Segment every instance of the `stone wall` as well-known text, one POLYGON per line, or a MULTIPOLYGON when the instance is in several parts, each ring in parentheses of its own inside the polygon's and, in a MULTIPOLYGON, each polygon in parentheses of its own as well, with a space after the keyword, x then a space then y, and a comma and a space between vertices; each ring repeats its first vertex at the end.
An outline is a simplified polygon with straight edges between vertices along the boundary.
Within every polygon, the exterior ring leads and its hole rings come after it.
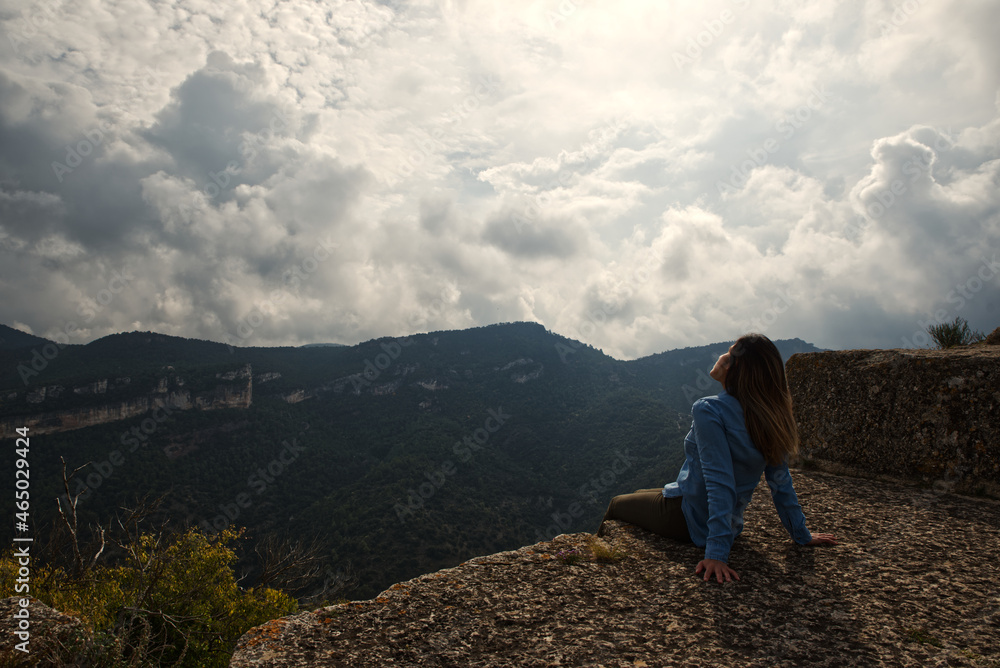
POLYGON ((829 471, 861 476, 887 476, 923 482, 943 491, 1000 496, 1000 346, 980 344, 944 350, 905 349, 832 351, 792 355, 785 365, 801 436, 801 463, 829 471))

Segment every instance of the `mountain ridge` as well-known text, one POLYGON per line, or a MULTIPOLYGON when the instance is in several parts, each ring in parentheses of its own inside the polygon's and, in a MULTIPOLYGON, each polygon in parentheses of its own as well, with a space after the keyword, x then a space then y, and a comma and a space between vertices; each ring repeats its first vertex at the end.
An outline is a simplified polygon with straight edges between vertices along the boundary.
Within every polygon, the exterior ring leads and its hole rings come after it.
MULTIPOLYGON (((85 466, 70 487, 81 494, 81 523, 104 523, 139 490, 170 495, 165 518, 183 526, 199 526, 209 531, 244 525, 255 536, 282 534, 321 537, 330 573, 354 572, 351 596, 372 595, 389 584, 475 556, 526 544, 593 523, 612 494, 662 484, 680 467, 682 439, 690 424, 688 395, 715 393, 706 374, 718 352, 705 348, 684 366, 670 359, 621 361, 532 323, 504 323, 482 327, 371 339, 349 347, 239 347, 142 331, 113 335, 84 346, 67 346, 26 386, 15 372, 0 384, 0 417, 9 432, 36 417, 50 428, 58 421, 81 429, 34 432, 40 447, 33 462, 33 494, 47 499, 62 495, 60 455, 71 469, 85 466), (198 396, 216 408, 196 410, 198 396), (244 381, 232 375, 244 368, 253 369, 244 381), (500 426, 490 418, 497 414, 510 415, 500 426)), ((52 523, 52 506, 44 503, 38 520, 52 523)), ((23 361, 23 351, 4 359, 23 361)))
POLYGON ((48 343, 55 343, 46 339, 33 335, 0 323, 0 349, 17 349, 40 345, 44 345, 48 343))

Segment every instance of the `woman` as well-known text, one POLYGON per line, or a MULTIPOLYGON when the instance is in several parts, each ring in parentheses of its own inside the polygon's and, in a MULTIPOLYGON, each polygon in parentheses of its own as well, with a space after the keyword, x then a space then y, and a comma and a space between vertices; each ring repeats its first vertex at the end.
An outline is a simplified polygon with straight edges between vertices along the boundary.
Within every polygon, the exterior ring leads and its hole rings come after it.
POLYGON ((696 565, 695 574, 704 573, 705 582, 714 577, 720 582, 741 579, 727 564, 731 545, 743 527, 743 513, 763 472, 779 517, 793 539, 801 545, 836 545, 832 534, 810 534, 791 482, 787 461, 798 450, 798 435, 782 360, 776 346, 762 334, 746 334, 739 339, 718 360, 709 375, 725 388, 717 395, 696 400, 692 408, 693 424, 684 442, 686 459, 675 481, 655 490, 645 490, 613 497, 604 518, 632 523, 661 535, 705 547, 705 558, 696 565))

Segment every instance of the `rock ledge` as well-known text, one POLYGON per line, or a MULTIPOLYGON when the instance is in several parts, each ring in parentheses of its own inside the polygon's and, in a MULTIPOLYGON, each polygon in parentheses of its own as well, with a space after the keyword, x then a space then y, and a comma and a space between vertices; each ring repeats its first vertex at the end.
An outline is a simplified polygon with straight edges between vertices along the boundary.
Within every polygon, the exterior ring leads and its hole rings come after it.
POLYGON ((795 485, 811 528, 836 534, 842 541, 837 547, 811 548, 796 546, 781 526, 763 484, 747 511, 745 532, 735 543, 729 562, 743 577, 738 583, 706 583, 692 573, 702 550, 664 539, 627 524, 612 522, 603 543, 628 555, 617 563, 566 563, 557 553, 575 550, 586 554, 594 537, 589 534, 562 535, 548 542, 479 558, 393 586, 374 599, 347 603, 268 622, 243 635, 230 665, 235 668, 255 666, 473 666, 477 667, 524 666, 984 666, 1000 667, 1000 589, 992 566, 1000 562, 1000 503, 909 486, 809 471, 794 471, 795 485))
POLYGON ((977 345, 941 350, 908 349, 827 351, 792 355, 785 365, 802 443, 801 452, 811 465, 830 472, 862 476, 884 476, 922 482, 951 491, 1000 497, 1000 359, 1000 346, 977 345))

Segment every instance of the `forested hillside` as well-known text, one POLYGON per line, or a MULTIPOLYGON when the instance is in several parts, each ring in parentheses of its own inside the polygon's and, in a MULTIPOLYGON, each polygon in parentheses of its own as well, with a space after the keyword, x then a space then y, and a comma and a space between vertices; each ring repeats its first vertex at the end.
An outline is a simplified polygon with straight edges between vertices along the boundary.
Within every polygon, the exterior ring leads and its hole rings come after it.
MULTIPOLYGON (((317 539, 323 544, 327 577, 349 587, 340 594, 354 598, 371 596, 392 583, 457 563, 470 557, 531 544, 559 533, 595 529, 611 495, 661 485, 677 474, 692 398, 717 392, 706 371, 730 342, 669 352, 625 363, 531 323, 512 323, 472 329, 373 340, 352 347, 246 348, 142 332, 115 335, 81 346, 32 345, 0 350, 0 417, 11 424, 41 414, 51 424, 70 425, 77 416, 115 415, 108 407, 150 404, 152 411, 83 428, 46 432, 32 437, 31 464, 35 529, 41 540, 55 518, 55 500, 62 492, 60 456, 71 470, 89 463, 71 483, 83 523, 107 525, 117 509, 142 494, 167 495, 162 518, 179 526, 200 526, 208 532, 244 525, 252 542, 274 534, 317 539), (245 384, 249 407, 218 400, 239 383, 245 384)), ((784 355, 816 348, 795 340, 778 343, 784 355)), ((4 448, 4 467, 10 471, 11 448, 4 448)))

